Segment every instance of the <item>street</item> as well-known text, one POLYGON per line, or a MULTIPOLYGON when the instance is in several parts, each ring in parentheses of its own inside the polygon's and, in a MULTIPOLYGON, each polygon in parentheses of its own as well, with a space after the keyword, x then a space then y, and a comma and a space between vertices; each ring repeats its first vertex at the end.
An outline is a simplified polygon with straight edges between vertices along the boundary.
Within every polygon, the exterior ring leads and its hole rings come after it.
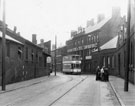
POLYGON ((111 88, 109 83, 107 82, 95 81, 95 76, 93 75, 67 75, 59 73, 56 77, 52 77, 51 78, 52 74, 48 79, 36 84, 34 84, 30 86, 22 88, 8 92, 2 93, 0 95, 0 106, 120 106, 118 101, 114 94, 113 90, 111 88))

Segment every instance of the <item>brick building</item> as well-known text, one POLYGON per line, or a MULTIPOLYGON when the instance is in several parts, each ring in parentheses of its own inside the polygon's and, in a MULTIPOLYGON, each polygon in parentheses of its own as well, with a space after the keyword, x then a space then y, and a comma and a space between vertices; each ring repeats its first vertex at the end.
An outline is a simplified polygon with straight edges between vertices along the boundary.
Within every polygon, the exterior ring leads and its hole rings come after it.
MULTIPOLYGON (((16 82, 30 79, 46 75, 49 73, 47 73, 48 68, 46 64, 46 61, 49 54, 45 53, 42 47, 40 47, 36 44, 35 44, 28 40, 22 37, 22 36, 15 32, 15 30, 13 31, 8 28, 6 28, 6 83, 12 83, 16 82)), ((0 81, 1 79, 1 72, 2 56, 1 58, 2 54, 1 53, 2 49, 1 45, 2 41, 1 36, 2 38, 2 29, 0 29, 0 36, 1 34, 0 41, 0 81)), ((1 21, 0 24, 2 23, 1 21)))
POLYGON ((71 34, 72 38, 66 42, 67 48, 67 53, 70 54, 78 54, 82 56, 82 69, 84 73, 93 73, 92 62, 92 57, 93 59, 92 52, 93 52, 97 49, 99 49, 99 47, 103 45, 110 40, 116 36, 120 25, 122 21, 122 18, 120 14, 120 8, 116 7, 112 9, 112 16, 108 18, 104 18, 103 15, 97 17, 102 19, 97 19, 99 20, 98 23, 94 24, 92 23, 94 22, 89 22, 89 26, 88 24, 86 29, 85 27, 85 31, 82 27, 82 30, 77 33, 73 33, 76 35, 72 35, 71 34))

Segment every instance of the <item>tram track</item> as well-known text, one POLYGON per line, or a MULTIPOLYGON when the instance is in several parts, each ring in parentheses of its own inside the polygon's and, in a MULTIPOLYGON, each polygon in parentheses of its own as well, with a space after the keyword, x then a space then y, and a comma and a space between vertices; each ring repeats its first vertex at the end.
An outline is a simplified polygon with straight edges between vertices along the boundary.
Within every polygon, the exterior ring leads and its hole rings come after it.
POLYGON ((47 106, 53 106, 53 104, 54 104, 60 100, 61 99, 67 94, 80 84, 85 80, 88 78, 86 76, 84 79, 83 77, 81 81, 80 81, 67 91, 62 95, 55 100, 49 105, 47 106))

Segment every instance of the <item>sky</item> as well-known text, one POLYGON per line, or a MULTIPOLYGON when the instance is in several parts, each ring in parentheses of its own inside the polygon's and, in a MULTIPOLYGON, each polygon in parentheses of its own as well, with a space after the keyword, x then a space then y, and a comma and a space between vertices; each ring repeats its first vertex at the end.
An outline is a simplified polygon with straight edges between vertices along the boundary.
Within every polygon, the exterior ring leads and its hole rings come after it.
POLYGON ((127 6, 127 0, 6 0, 6 24, 7 22, 9 28, 13 29, 15 25, 17 28, 17 32, 20 32, 21 36, 31 41, 32 37, 32 34, 37 34, 37 39, 38 43, 40 43, 40 39, 44 39, 44 41, 46 41, 51 40, 53 45, 55 40, 55 34, 57 37, 57 45, 60 46, 65 44, 65 41, 71 38, 70 35, 71 30, 77 30, 78 26, 86 27, 86 22, 92 18, 96 18, 99 13, 103 13, 107 16, 111 15, 111 12, 112 6, 120 6, 122 14, 126 14, 127 6))

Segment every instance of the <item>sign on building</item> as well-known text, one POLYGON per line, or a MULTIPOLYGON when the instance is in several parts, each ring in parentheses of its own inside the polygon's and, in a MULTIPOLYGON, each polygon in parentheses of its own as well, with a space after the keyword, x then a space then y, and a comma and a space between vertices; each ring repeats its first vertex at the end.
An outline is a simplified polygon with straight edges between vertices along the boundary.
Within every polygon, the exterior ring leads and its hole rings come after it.
POLYGON ((51 57, 47 57, 47 63, 51 63, 51 57))

